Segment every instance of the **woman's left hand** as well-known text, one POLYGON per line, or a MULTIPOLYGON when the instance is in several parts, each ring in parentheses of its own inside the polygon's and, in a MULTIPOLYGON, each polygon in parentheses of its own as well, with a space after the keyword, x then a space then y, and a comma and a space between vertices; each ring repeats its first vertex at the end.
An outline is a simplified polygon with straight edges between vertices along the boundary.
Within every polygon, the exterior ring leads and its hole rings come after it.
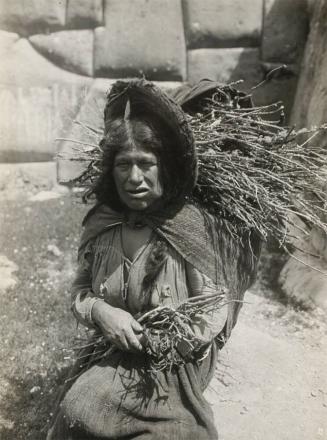
POLYGON ((133 317, 130 313, 122 309, 111 306, 103 301, 99 301, 94 304, 92 312, 92 317, 101 329, 105 338, 115 345, 120 349, 124 351, 139 352, 143 350, 143 347, 141 341, 143 334, 143 328, 133 317))

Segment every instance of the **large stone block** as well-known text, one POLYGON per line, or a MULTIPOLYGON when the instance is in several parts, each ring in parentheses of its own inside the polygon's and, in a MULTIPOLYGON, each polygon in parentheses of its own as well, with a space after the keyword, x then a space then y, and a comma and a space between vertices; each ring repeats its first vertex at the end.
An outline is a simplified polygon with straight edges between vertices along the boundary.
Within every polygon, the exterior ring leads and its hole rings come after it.
MULTIPOLYGON (((318 126, 327 122, 327 77, 326 73, 327 69, 327 29, 326 25, 327 21, 327 0, 317 0, 315 6, 311 24, 310 34, 307 43, 302 65, 291 122, 300 128, 305 127, 318 126)), ((327 132, 323 131, 311 141, 314 143, 326 147, 327 143, 327 132)), ((325 185, 325 192, 327 198, 327 182, 325 185)), ((322 217, 326 222, 327 218, 326 214, 322 217)))
POLYGON ((35 87, 0 87, 0 106, 1 110, 0 127, 0 162, 24 162, 53 160, 57 150, 55 138, 63 136, 71 120, 73 120, 79 107, 80 97, 84 90, 76 84, 58 83, 35 87))
POLYGON ((92 79, 70 73, 56 66, 38 53, 26 39, 20 39, 17 41, 12 40, 12 45, 7 42, 6 57, 6 62, 0 64, 0 85, 9 85, 25 87, 48 87, 53 84, 60 83, 65 83, 82 86, 90 84, 92 79))
POLYGON ((131 76, 145 76, 149 79, 158 80, 177 80, 184 79, 186 74, 186 58, 182 12, 180 0, 154 0, 150 2, 146 0, 105 0, 105 27, 95 29, 95 71, 97 75, 113 78, 131 76))
POLYGON ((57 30, 63 28, 65 24, 66 12, 66 0, 55 1, 41 0, 0 0, 0 28, 7 30, 12 31, 24 36, 35 33, 48 32, 51 30, 57 30))
MULTIPOLYGON (((327 2, 322 0, 317 0, 311 25, 311 30, 308 39, 303 59, 301 73, 291 122, 300 127, 323 124, 327 119, 327 108, 326 104, 327 98, 327 43, 327 2)), ((327 145, 327 136, 325 136, 325 142, 327 145)))
POLYGON ((262 38, 262 57, 263 61, 293 63, 299 61, 302 55, 304 49, 308 31, 309 15, 307 4, 307 0, 265 0, 264 16, 264 20, 262 38))
MULTIPOLYGON (((310 33, 306 47, 292 115, 291 122, 299 128, 303 127, 318 126, 327 121, 327 78, 326 74, 327 64, 327 0, 315 0, 310 33)), ((312 302, 327 309, 327 278, 309 267, 305 267, 290 258, 281 274, 281 283, 287 295, 292 296, 305 302, 312 302)), ((325 231, 313 227, 309 239, 305 242, 308 252, 321 257, 315 258, 311 256, 305 256, 306 263, 327 273, 327 237, 325 231)), ((326 132, 314 138, 311 142, 323 146, 327 146, 327 136, 326 132)), ((321 213, 322 219, 326 221, 327 217, 321 213)), ((304 259, 303 255, 298 254, 299 258, 304 259)), ((327 196, 327 185, 325 185, 326 191, 327 196)), ((310 148, 310 143, 306 146, 310 148)))
POLYGON ((99 26, 103 24, 103 0, 68 0, 67 9, 67 21, 66 25, 69 27, 78 28, 88 28, 95 27, 99 26))
POLYGON ((78 111, 81 102, 91 80, 87 78, 72 74, 58 68, 48 61, 34 50, 28 41, 24 38, 7 45, 6 56, 6 63, 0 64, 0 161, 16 162, 21 161, 35 161, 52 160, 56 150, 54 139, 63 135, 67 128, 69 121, 73 119, 78 111))
POLYGON ((263 0, 207 0, 203 1, 193 0, 183 0, 186 39, 188 48, 210 48, 255 46, 259 45, 261 35, 263 0))
MULTIPOLYGON (((280 275, 279 281, 282 289, 286 295, 288 297, 299 302, 308 307, 317 306, 321 307, 327 310, 327 277, 320 272, 327 273, 327 264, 326 260, 307 255, 303 255, 303 253, 296 251, 294 255, 296 259, 292 258, 285 265, 280 275), (301 263, 299 260, 303 261, 305 264, 301 263)), ((314 249, 308 244, 307 252, 314 252, 314 249)))
MULTIPOLYGON (((327 0, 316 0, 314 8, 310 33, 307 43, 303 60, 301 72, 294 105, 291 122, 299 128, 306 127, 319 126, 326 123, 327 119, 327 56, 327 0)), ((313 230, 311 240, 312 245, 316 247, 316 251, 327 260, 327 238, 321 231, 313 230), (322 249, 318 247, 318 243, 324 247, 322 249)), ((312 144, 319 145, 327 148, 327 131, 322 131, 319 135, 314 137, 308 147, 312 144)), ((324 183, 316 183, 321 185, 326 195, 325 200, 325 205, 327 202, 327 178, 324 183)), ((321 213, 321 218, 327 223, 327 213, 321 213)), ((321 175, 327 172, 326 166, 325 170, 321 170, 321 175)))
POLYGON ((188 51, 188 81, 195 82, 203 78, 207 78, 218 81, 222 83, 228 83, 242 79, 245 80, 241 87, 248 88, 260 82, 263 78, 263 74, 259 60, 259 50, 252 48, 228 48, 224 49, 199 49, 188 51))
POLYGON ((69 31, 63 31, 47 34, 32 35, 29 40, 35 48, 39 52, 55 64, 66 70, 79 74, 91 76, 93 75, 93 39, 94 34, 92 30, 73 30, 69 31))

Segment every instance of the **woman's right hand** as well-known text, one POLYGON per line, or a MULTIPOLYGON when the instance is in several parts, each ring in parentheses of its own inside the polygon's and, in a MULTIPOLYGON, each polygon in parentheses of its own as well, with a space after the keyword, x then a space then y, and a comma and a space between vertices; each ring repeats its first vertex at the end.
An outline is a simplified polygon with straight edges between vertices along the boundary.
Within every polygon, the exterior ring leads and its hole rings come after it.
POLYGON ((96 301, 92 309, 92 318, 94 321, 101 329, 105 338, 115 345, 120 349, 124 351, 138 352, 144 349, 140 341, 143 335, 143 328, 133 317, 130 313, 119 308, 113 307, 103 301, 96 301))

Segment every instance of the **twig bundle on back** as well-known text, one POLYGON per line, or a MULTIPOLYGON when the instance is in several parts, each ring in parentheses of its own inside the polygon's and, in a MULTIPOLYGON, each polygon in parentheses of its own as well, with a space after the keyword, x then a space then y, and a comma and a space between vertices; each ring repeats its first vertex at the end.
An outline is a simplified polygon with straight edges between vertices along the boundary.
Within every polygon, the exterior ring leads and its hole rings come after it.
POLYGON ((281 102, 259 107, 244 106, 244 97, 229 86, 225 86, 196 103, 196 111, 191 112, 189 120, 196 139, 199 162, 199 180, 193 196, 213 214, 229 219, 232 225, 255 229, 265 241, 269 235, 275 237, 281 245, 288 244, 292 238, 289 234, 288 224, 298 227, 292 214, 298 215, 311 226, 316 225, 327 231, 327 225, 321 219, 326 210, 326 198, 324 186, 326 182, 326 170, 322 172, 327 158, 327 149, 323 149, 320 145, 308 144, 320 131, 327 128, 323 126, 318 129, 296 131, 296 129, 279 127, 276 117, 282 115, 283 107, 281 102))
MULTIPOLYGON (((242 228, 255 230, 264 241, 271 235, 283 246, 293 241, 288 226, 298 227, 294 214, 298 215, 309 227, 318 226, 327 232, 327 224, 322 220, 327 211, 325 189, 327 171, 322 169, 326 165, 327 149, 310 141, 322 130, 327 129, 327 125, 310 130, 304 129, 297 131, 293 128, 281 127, 276 119, 284 112, 281 102, 255 107, 243 104, 250 99, 230 86, 217 87, 210 95, 201 96, 189 108, 185 108, 196 142, 199 167, 199 178, 192 199, 213 214, 230 221, 231 230, 238 234, 242 228)), ((68 156, 70 160, 86 161, 87 165, 85 170, 71 182, 89 190, 101 172, 102 149, 96 138, 100 133, 84 124, 83 128, 95 136, 95 144, 87 144, 68 156)))

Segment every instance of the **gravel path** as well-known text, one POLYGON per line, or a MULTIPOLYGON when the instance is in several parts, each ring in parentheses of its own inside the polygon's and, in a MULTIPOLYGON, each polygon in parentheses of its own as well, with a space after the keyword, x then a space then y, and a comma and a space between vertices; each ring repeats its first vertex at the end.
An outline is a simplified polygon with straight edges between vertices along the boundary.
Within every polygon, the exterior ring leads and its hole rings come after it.
POLYGON ((246 299, 251 303, 244 306, 238 323, 226 348, 222 353, 221 360, 222 365, 218 366, 217 375, 206 394, 208 400, 212 403, 221 440, 327 440, 327 376, 326 371, 327 357, 326 325, 322 316, 313 316, 307 313, 299 319, 300 312, 295 312, 284 307, 248 293, 246 299))

